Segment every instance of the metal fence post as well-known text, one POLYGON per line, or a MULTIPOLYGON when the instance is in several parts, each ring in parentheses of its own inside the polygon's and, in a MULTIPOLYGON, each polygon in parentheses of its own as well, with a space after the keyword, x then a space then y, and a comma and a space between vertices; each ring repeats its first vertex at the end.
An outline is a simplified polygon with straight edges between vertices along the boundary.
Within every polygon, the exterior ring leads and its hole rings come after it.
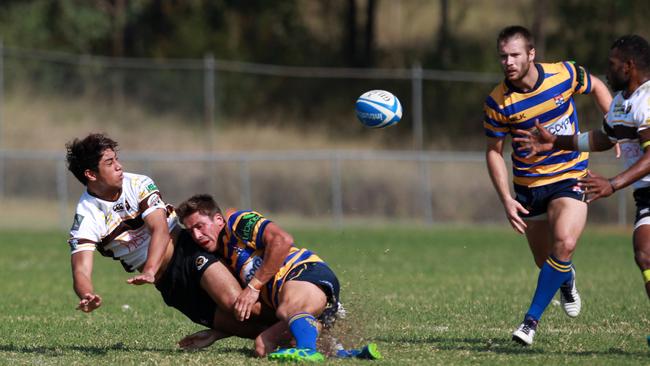
POLYGON ((60 219, 61 228, 64 230, 68 229, 69 221, 68 221, 71 216, 68 211, 68 200, 69 202, 68 192, 66 170, 66 162, 62 159, 57 159, 57 173, 56 178, 57 190, 57 194, 59 203, 60 219))
POLYGON ((341 170, 341 160, 339 154, 335 153, 332 158, 331 163, 331 169, 332 173, 331 178, 332 207, 332 213, 334 225, 335 227, 340 229, 343 224, 343 212, 342 193, 341 170))
POLYGON ((412 92, 412 110, 411 110, 413 125, 413 141, 414 149, 420 151, 424 148, 423 126, 423 122, 422 118, 423 114, 422 96, 423 92, 423 72, 420 64, 416 63, 412 68, 411 76, 412 92))
POLYGON ((419 156, 419 166, 421 183, 421 196, 420 201, 422 205, 423 213, 425 221, 429 225, 433 224, 432 192, 431 188, 430 179, 430 169, 429 162, 425 158, 425 153, 420 151, 419 156))
POLYGON ((625 190, 620 191, 617 196, 618 206, 618 224, 622 226, 626 225, 627 219, 626 220, 627 210, 627 199, 626 197, 628 189, 623 189, 625 190))
POLYGON ((0 199, 5 197, 5 157, 2 152, 4 148, 3 137, 3 129, 4 100, 4 49, 2 40, 0 40, 0 199))
POLYGON ((241 184, 240 201, 241 209, 251 209, 251 189, 250 174, 249 163, 248 159, 240 161, 240 180, 241 184))

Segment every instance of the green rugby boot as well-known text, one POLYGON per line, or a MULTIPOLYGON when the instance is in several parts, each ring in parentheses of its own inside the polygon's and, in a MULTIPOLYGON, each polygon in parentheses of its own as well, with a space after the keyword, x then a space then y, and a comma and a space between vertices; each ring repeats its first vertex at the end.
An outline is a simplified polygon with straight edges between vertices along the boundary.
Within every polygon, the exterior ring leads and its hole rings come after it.
POLYGON ((284 362, 320 362, 325 360, 325 357, 320 353, 315 350, 311 349, 285 348, 269 354, 268 357, 269 360, 274 360, 284 362))

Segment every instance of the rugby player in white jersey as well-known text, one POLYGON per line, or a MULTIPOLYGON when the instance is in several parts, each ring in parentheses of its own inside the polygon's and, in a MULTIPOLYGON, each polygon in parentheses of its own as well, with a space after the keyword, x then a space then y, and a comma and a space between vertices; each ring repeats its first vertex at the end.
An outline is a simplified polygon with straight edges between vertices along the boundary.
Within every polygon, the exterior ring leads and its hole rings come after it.
MULTIPOLYGON (((236 322, 233 315, 233 306, 242 289, 235 278, 216 256, 203 252, 194 244, 190 235, 181 229, 172 207, 164 203, 159 190, 153 180, 146 176, 124 172, 117 155, 117 142, 102 134, 91 134, 83 139, 76 139, 66 145, 68 168, 86 188, 78 203, 69 239, 74 290, 79 298, 78 309, 89 313, 102 305, 102 297, 95 291, 92 280, 93 253, 96 249, 103 255, 120 261, 127 272, 141 271, 126 281, 134 285, 155 284, 167 304, 178 309, 195 322, 217 330, 218 338, 236 335, 253 339, 265 326, 256 322, 236 322)), ((196 337, 187 337, 179 343, 182 348, 202 347, 202 339, 196 337)), ((258 302, 253 311, 256 316, 260 315, 261 307, 258 302)))
POLYGON ((601 129, 584 132, 574 136, 559 136, 551 134, 537 123, 538 135, 527 131, 517 131, 524 136, 513 139, 522 144, 520 149, 528 152, 529 156, 555 148, 571 150, 590 151, 602 151, 613 147, 618 141, 624 158, 625 170, 608 179, 592 172, 586 177, 579 180, 588 197, 587 202, 610 196, 617 190, 632 185, 636 208, 636 216, 633 237, 633 245, 636 262, 643 275, 646 293, 650 299, 650 65, 650 46, 645 39, 637 35, 625 35, 616 40, 610 48, 607 76, 608 82, 612 89, 617 92, 610 106, 608 113, 601 129))

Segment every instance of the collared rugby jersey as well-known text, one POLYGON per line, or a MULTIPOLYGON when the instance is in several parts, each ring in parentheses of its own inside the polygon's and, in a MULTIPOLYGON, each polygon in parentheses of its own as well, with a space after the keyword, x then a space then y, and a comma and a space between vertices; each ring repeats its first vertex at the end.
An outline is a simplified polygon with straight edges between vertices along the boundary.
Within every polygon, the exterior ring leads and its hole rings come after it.
POLYGON ((157 187, 152 179, 146 176, 123 172, 122 193, 117 200, 112 202, 103 200, 92 195, 86 190, 81 196, 77 206, 73 224, 70 230, 70 237, 68 241, 72 254, 88 250, 92 251, 97 250, 104 256, 111 257, 120 261, 128 272, 132 272, 141 267, 146 261, 151 235, 144 222, 144 218, 156 209, 164 209, 167 213, 167 222, 170 232, 177 224, 176 216, 172 208, 164 203, 157 187))
MULTIPOLYGON (((484 106, 484 129, 487 137, 502 138, 509 134, 513 135, 514 129, 535 130, 535 120, 539 120, 540 124, 556 135, 571 135, 579 133, 577 113, 573 98, 573 94, 588 94, 591 90, 591 80, 588 72, 582 67, 569 62, 534 64, 540 74, 537 83, 531 91, 522 92, 505 80, 495 87, 486 100, 484 106)), ((554 149, 525 159, 527 152, 516 150, 518 144, 513 143, 512 163, 514 184, 532 187, 545 185, 565 179, 583 177, 586 171, 589 153, 554 149)))
MULTIPOLYGON (((623 97, 622 92, 618 92, 614 97, 606 118, 603 124, 603 130, 608 136, 612 142, 620 144, 621 152, 624 159, 624 165, 626 169, 635 164, 644 153, 644 149, 648 147, 647 143, 642 147, 639 137, 639 132, 650 127, 650 81, 647 81, 637 88, 627 100, 623 97)), ((645 176, 633 184, 634 189, 650 187, 650 175, 645 176)))
MULTIPOLYGON (((227 220, 217 251, 221 255, 243 285, 247 285, 263 262, 265 250, 265 244, 262 238, 266 227, 271 221, 254 211, 235 211, 227 220)), ((260 297, 269 306, 276 308, 279 301, 279 294, 284 284, 286 275, 293 269, 302 264, 312 262, 323 262, 318 256, 306 249, 297 248, 292 244, 289 252, 281 267, 273 278, 265 284, 261 291, 260 297)))

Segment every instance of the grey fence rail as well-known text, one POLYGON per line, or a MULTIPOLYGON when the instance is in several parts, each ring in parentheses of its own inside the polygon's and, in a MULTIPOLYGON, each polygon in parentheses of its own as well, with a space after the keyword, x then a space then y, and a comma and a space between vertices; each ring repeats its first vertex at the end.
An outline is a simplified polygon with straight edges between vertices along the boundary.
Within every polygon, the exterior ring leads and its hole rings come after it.
MULTIPOLYGON (((348 218, 359 217, 408 220, 426 224, 457 222, 484 223, 505 221, 503 211, 486 173, 483 152, 395 151, 296 150, 290 151, 220 152, 208 153, 166 153, 140 152, 122 153, 121 158, 127 171, 149 175, 156 181, 169 202, 177 203, 195 193, 206 192, 214 194, 228 205, 244 208, 258 208, 264 212, 285 214, 307 219, 326 219, 337 227, 344 226, 348 218)), ((0 181, 2 200, 30 200, 39 199, 55 201, 61 229, 70 225, 75 203, 83 188, 67 170, 64 155, 60 153, 0 150, 0 164, 6 172, 4 181, 0 181)), ((631 219, 628 189, 616 193, 615 199, 599 200, 590 214, 595 222, 626 225, 631 219)), ((618 161, 602 154, 600 158, 592 158, 592 166, 602 172, 616 171, 618 161)))

